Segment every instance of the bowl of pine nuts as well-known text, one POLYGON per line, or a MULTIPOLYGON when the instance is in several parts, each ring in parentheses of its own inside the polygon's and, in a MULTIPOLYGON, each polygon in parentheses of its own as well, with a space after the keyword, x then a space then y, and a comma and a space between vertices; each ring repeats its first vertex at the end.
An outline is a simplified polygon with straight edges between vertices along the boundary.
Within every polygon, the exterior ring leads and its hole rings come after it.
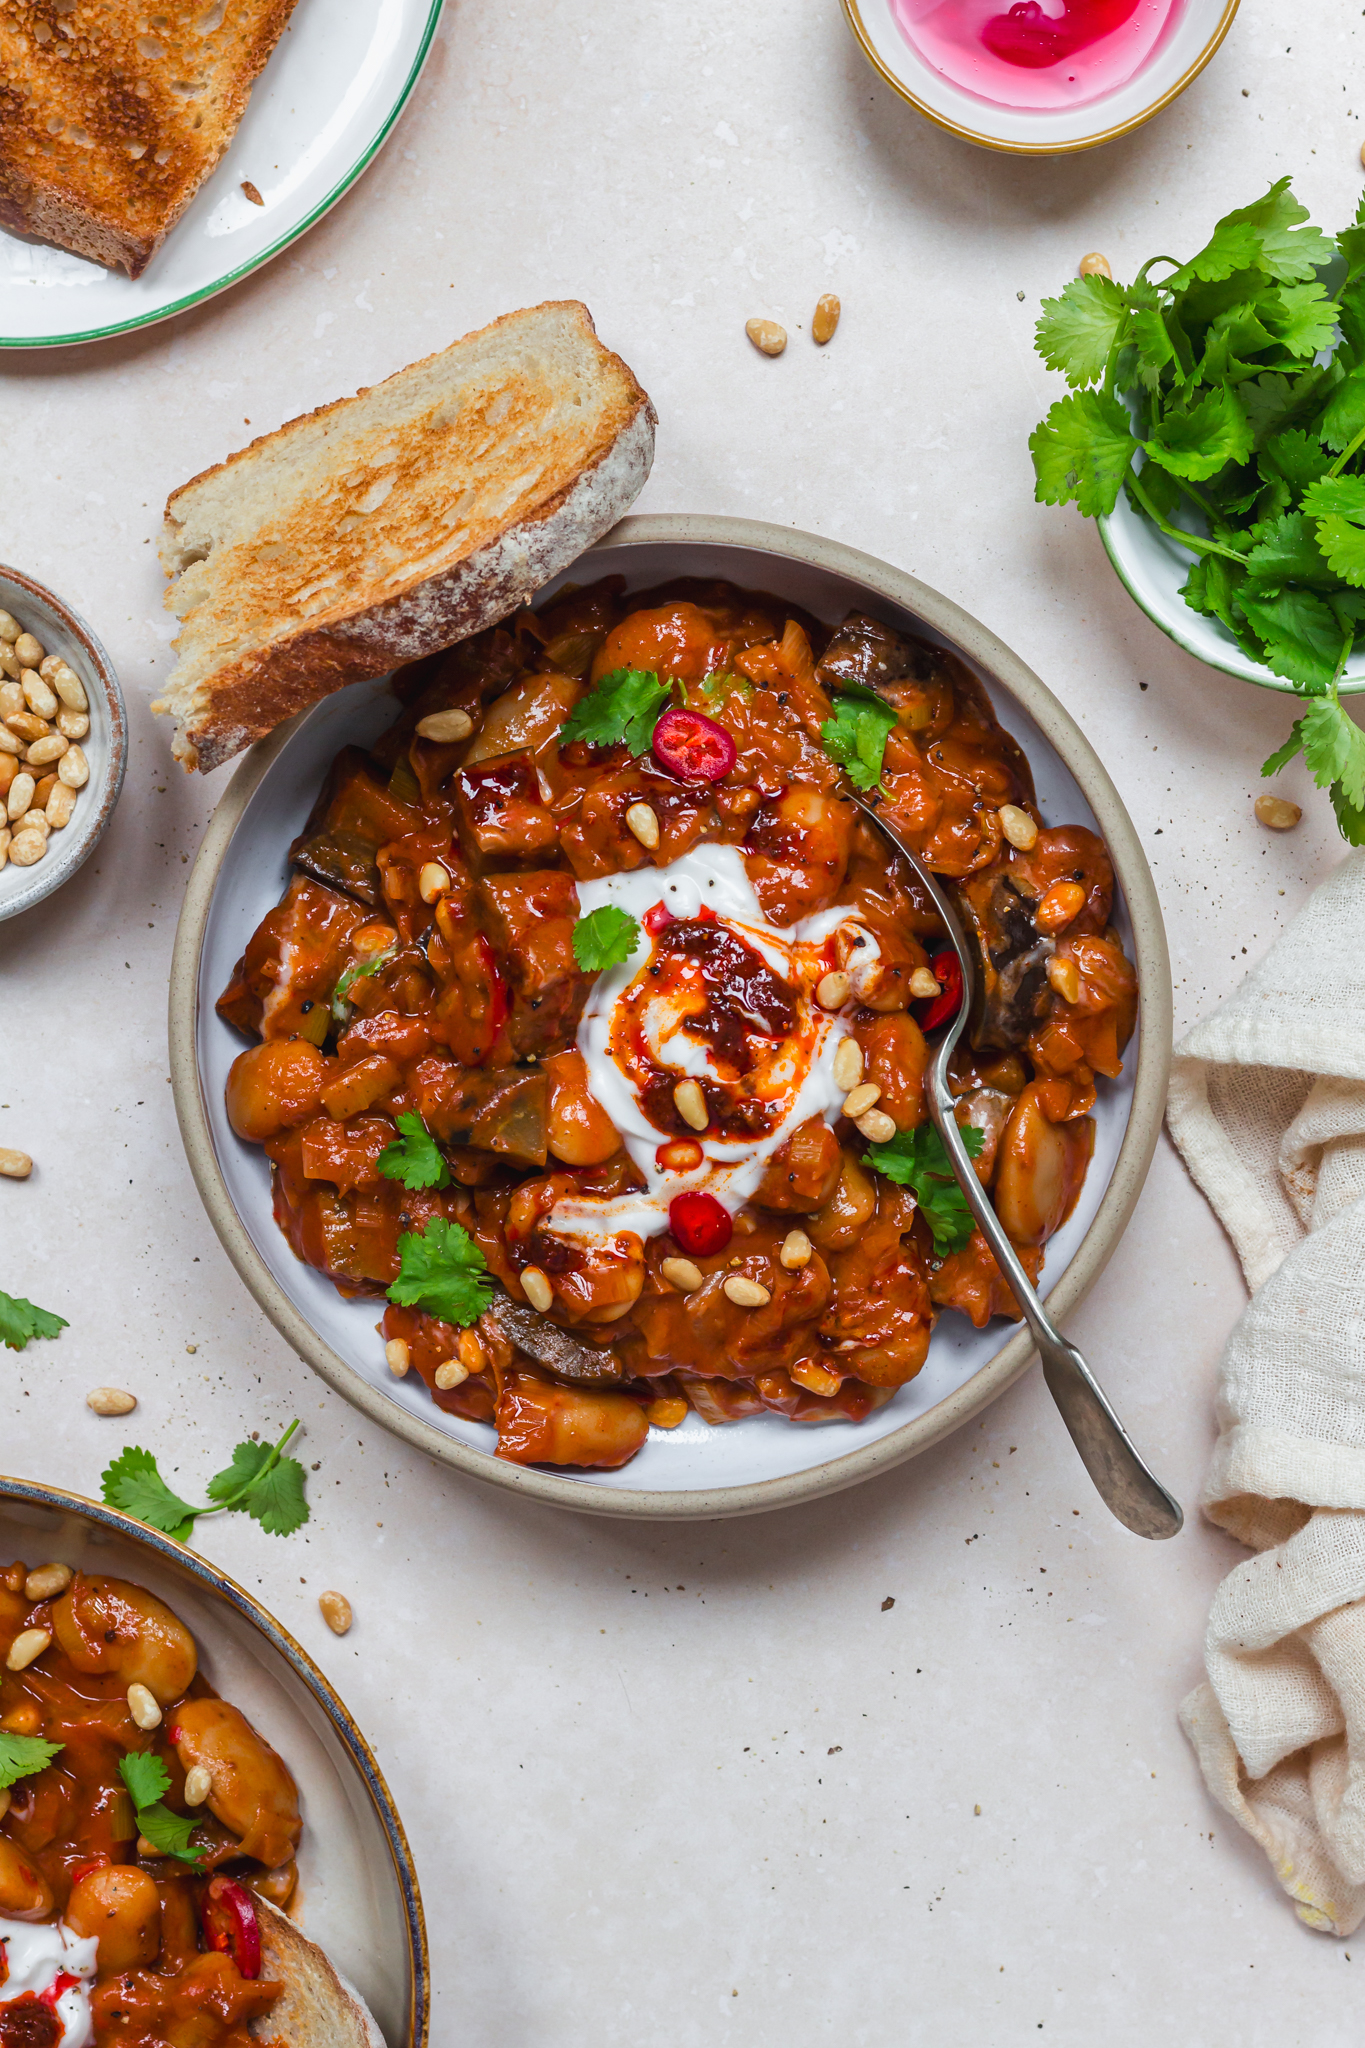
POLYGON ((107 826, 122 787, 127 755, 126 717, 119 684, 106 651, 85 623, 55 594, 19 570, 0 564, 0 921, 27 910, 64 884, 86 860, 107 826))

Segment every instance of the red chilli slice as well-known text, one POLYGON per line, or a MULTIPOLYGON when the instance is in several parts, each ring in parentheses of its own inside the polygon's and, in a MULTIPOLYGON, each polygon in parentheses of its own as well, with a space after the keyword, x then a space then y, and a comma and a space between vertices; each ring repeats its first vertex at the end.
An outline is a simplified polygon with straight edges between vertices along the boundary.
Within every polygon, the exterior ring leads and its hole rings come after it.
POLYGON ((701 713, 676 707, 664 713, 655 728, 651 750, 664 769, 686 781, 718 782, 729 772, 736 760, 735 744, 729 733, 717 722, 701 713))
POLYGON ((210 1881, 200 1907, 200 1918, 206 1940, 212 1950, 230 1955, 242 1977, 249 1980, 259 1979, 261 1971, 261 1946, 259 1926, 254 1900, 243 1887, 225 1876, 215 1875, 210 1881))
POLYGON ((672 1235, 682 1252, 694 1256, 712 1256, 724 1250, 734 1234, 732 1216, 716 1197, 702 1190, 691 1190, 676 1196, 669 1206, 669 1224, 672 1235))
POLYGON ((646 932, 652 937, 656 937, 669 925, 675 921, 673 915, 660 900, 647 911, 641 921, 646 932))
POLYGON ((963 992, 963 978, 961 964, 956 951, 945 951, 933 956, 930 965, 931 971, 940 984, 940 994, 912 1006, 914 1015, 922 1031, 930 1031, 951 1020, 956 1014, 961 1004, 963 992))

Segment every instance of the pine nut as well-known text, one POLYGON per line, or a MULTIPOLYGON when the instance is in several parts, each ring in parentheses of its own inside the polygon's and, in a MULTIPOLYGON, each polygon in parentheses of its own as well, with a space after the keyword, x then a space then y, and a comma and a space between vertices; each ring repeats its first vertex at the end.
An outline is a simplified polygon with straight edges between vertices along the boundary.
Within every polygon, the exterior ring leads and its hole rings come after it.
POLYGON ((31 744, 27 751, 26 760, 30 766, 47 766, 58 761, 69 749, 71 743, 60 734, 50 733, 31 744))
POLYGON ((9 849, 12 839, 12 833, 7 825, 0 825, 0 871, 8 864, 9 854, 9 849))
POLYGON ((450 1358, 437 1367, 434 1378, 435 1387, 442 1391, 449 1391, 464 1383, 470 1376, 469 1369, 456 1358, 450 1358))
POLYGON ((70 788, 81 789, 89 781, 89 765, 80 744, 72 743, 58 764, 59 779, 70 788))
POLYGON ((840 1376, 827 1370, 811 1360, 803 1360, 790 1367, 790 1375, 795 1382, 810 1392, 827 1398, 837 1394, 842 1383, 840 1376))
POLYGON ((746 322, 745 333, 755 348, 769 357, 776 357, 784 351, 787 343, 787 336, 784 328, 776 322, 761 318, 752 318, 746 322))
POLYGON ((138 1728, 148 1733, 160 1725, 162 1718, 162 1711, 155 1697, 145 1684, 136 1681, 128 1687, 126 1698, 129 1711, 138 1728))
POLYGON ((451 743, 461 741, 469 737, 473 730, 473 720, 469 713, 461 709, 454 708, 430 714, 419 721, 416 727, 417 736, 434 742, 451 743))
POLYGON ((81 740, 89 734, 90 724, 88 713, 68 709, 64 706, 58 710, 54 722, 58 731, 69 740, 81 740))
POLYGON ((704 1277, 700 1269, 690 1260, 679 1257, 669 1257, 662 1261, 660 1268, 661 1276, 672 1286, 684 1293, 689 1293, 701 1287, 704 1277))
POLYGON ((95 1413, 102 1416, 123 1416, 133 1411, 137 1406, 137 1398, 129 1392, 110 1386, 94 1388, 86 1397, 87 1406, 95 1413))
POLYGON ((12 646, 0 642, 0 672, 16 683, 23 672, 23 666, 15 655, 12 646))
POLYGON ((36 831, 46 840, 50 828, 44 812, 34 806, 15 822, 13 829, 16 835, 21 832, 36 831))
POLYGON ((784 1240, 779 1253, 780 1262, 786 1270, 800 1270, 810 1263, 813 1253, 813 1245, 805 1232, 799 1229, 793 1229, 784 1240))
POLYGON ((46 651, 40 642, 29 632, 21 631, 14 643, 15 656, 29 669, 38 669, 45 656, 46 651))
POLYGON ((40 1628, 31 1628, 20 1632, 14 1639, 6 1659, 7 1670, 18 1672, 27 1668, 48 1649, 52 1641, 51 1632, 40 1628))
POLYGON ((47 850, 47 837, 34 829, 14 833, 8 849, 8 858, 15 866, 26 867, 34 865, 43 858, 47 850))
POLYGON ((164 1853, 146 1836, 139 1834, 136 1843, 136 1853, 139 1858, 145 1860, 155 1860, 161 1858, 164 1853))
POLYGON ((9 714, 4 722, 8 729, 24 741, 30 744, 50 735, 51 728, 46 720, 26 710, 9 714))
POLYGON ((33 669, 26 669, 21 673, 20 682, 23 696, 30 712, 46 721, 55 717, 59 708, 59 701, 55 694, 41 676, 33 669))
POLYGON ((677 1427, 685 1420, 689 1410, 689 1402, 679 1397, 660 1396, 647 1403, 645 1409, 646 1420, 651 1426, 669 1430, 677 1427))
POLYGON ((909 979, 909 993, 917 999, 930 999, 937 996, 941 991, 941 985, 930 969, 922 966, 914 969, 909 979))
POLYGON ((429 904, 434 903, 451 889, 451 877, 443 865, 435 861, 422 864, 418 877, 418 889, 422 902, 429 904))
POLYGON ((1086 900, 1086 891, 1080 884, 1065 881, 1055 883, 1046 891, 1035 911, 1034 922, 1040 932, 1053 932, 1061 929, 1073 922, 1083 908, 1086 900))
POLYGON ((10 730, 7 725, 0 724, 0 752, 10 756, 20 756, 24 749, 24 743, 19 736, 10 730))
POLYGON ((769 1290, 758 1283, 742 1275, 732 1274, 723 1282, 723 1291, 728 1299, 737 1306, 754 1308, 768 1305, 772 1299, 769 1290))
POLYGON ((1067 1003, 1074 1006, 1080 999, 1080 981, 1077 963, 1072 959, 1054 956, 1047 962, 1047 975, 1050 986, 1067 1003))
POLYGON ((8 1148, 0 1148, 0 1176, 17 1179, 25 1179, 30 1175, 33 1163, 31 1157, 22 1151, 8 1148))
POLYGON ((833 294, 825 294, 818 300, 812 322, 812 338, 819 345, 826 344, 832 339, 840 320, 841 306, 839 298, 833 294))
POLYGON ((88 713, 88 697, 80 677, 63 661, 58 661, 55 665, 43 669, 44 677, 64 705, 73 712, 88 713))
POLYGON ((6 719, 13 715, 26 713, 27 707, 22 688, 18 680, 7 678, 0 686, 0 719, 6 719))
MULTIPOLYGON (((38 778, 32 809, 45 812, 53 789, 60 786, 54 769, 50 769, 38 778)), ((67 792, 73 796, 75 792, 67 792)))
POLYGON ((1291 829, 1300 822, 1302 815, 1301 807, 1285 799, 1266 794, 1258 797, 1254 806, 1255 814, 1259 822, 1273 830, 1282 831, 1291 829))
POLYGON ((327 1591, 319 1596, 319 1608, 325 1622, 331 1631, 340 1636, 348 1632, 353 1622, 352 1605, 344 1595, 336 1591, 327 1591))
POLYGON ((45 814, 50 827, 55 830, 64 829, 69 822, 75 808, 76 792, 57 780, 47 799, 45 814))
POLYGON ((649 850, 656 850, 660 842, 660 829, 657 815, 649 804, 641 801, 630 805, 625 814, 625 821, 630 831, 640 844, 649 850))
POLYGON ((0 643, 12 644, 17 640, 22 629, 18 622, 8 611, 0 610, 0 643))
POLYGON ((1038 842, 1038 828, 1028 813, 1017 804, 1002 804, 996 815, 1000 818, 1000 828, 1011 846, 1017 846, 1021 853, 1031 853, 1038 842))
POLYGON ((815 993, 818 1005, 828 1011, 837 1011, 848 1001, 851 988, 850 976, 845 972, 835 970, 824 975, 817 986, 815 993))
POLYGON ((855 1121, 867 1111, 871 1109, 880 1098, 882 1091, 879 1085, 875 1083, 864 1082, 852 1090, 845 1098, 842 1105, 842 1114, 855 1121))
POLYGON ((1081 277, 1092 276, 1099 276, 1106 279, 1112 279, 1112 271, 1108 260, 1101 252, 1089 252, 1081 258, 1078 267, 1078 273, 1081 277))
POLYGON ((12 1794, 9 1788, 0 1789, 0 1820, 4 1819, 9 1810, 12 1798, 12 1794))
POLYGON ((385 1345, 385 1358, 389 1369, 394 1376, 400 1378, 406 1375, 410 1366, 410 1349, 406 1341, 400 1338, 395 1338, 387 1341, 385 1345))
POLYGON ((35 1569, 27 1574, 24 1584, 25 1597, 32 1602, 45 1601, 63 1593, 71 1583, 74 1576, 72 1569, 62 1563, 52 1563, 35 1569))
MULTIPOLYGON (((183 1790, 184 1803, 191 1808, 202 1806, 207 1800, 213 1789, 213 1780, 211 1772, 204 1765, 196 1764, 187 1773, 183 1790)), ((330 1596, 324 1595, 323 1600, 330 1596)))
POLYGON ((488 1364, 487 1355, 481 1342, 473 1329, 467 1328, 460 1333, 457 1349, 458 1357, 468 1374, 473 1375, 486 1371, 488 1364))
POLYGON ((896 1126, 892 1118, 884 1112, 874 1108, 857 1120, 856 1127, 870 1143, 887 1143, 896 1135, 896 1126))
POLYGON ((527 1266, 520 1275, 523 1290, 529 1302, 542 1315, 552 1306, 553 1292, 550 1281, 544 1272, 536 1266, 527 1266))
POLYGON ((677 1083, 673 1091, 673 1101, 678 1113, 693 1130, 704 1130, 709 1126, 710 1117, 704 1093, 696 1079, 688 1078, 677 1083))
POLYGON ((833 1062, 832 1075, 835 1086, 845 1093, 857 1086, 862 1079, 864 1068, 864 1059, 861 1046, 856 1039, 849 1035, 840 1039, 833 1062))

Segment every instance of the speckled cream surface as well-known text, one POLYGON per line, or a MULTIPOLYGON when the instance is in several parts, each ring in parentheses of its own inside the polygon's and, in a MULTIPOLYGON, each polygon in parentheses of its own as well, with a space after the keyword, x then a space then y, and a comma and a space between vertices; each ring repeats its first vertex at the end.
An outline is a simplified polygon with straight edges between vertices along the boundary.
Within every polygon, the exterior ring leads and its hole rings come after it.
MULTIPOLYGON (((191 1494, 244 1431, 304 1418, 314 1521, 285 1543, 242 1521, 204 1524, 200 1541, 317 1655, 370 1735, 413 1839, 432 1933, 437 2048, 883 2048, 883 2044, 1140 2048, 1354 2048, 1365 1952, 1300 1928, 1260 1858, 1206 1802, 1174 1713, 1195 1677, 1208 1594, 1239 1551, 1192 1517, 1176 1543, 1148 1547, 1104 1518, 1035 1373, 939 1450, 852 1493, 745 1524, 617 1527, 522 1504, 437 1471, 323 1392, 252 1306, 198 1207, 173 1119, 165 1055, 165 980, 184 874, 222 782, 185 779, 145 706, 170 665, 151 542, 166 492, 261 430, 378 377, 519 303, 578 294, 658 405, 658 458, 639 510, 705 510, 791 521, 901 563, 999 630, 1084 722, 1143 835, 1169 922, 1179 1029, 1228 991, 1338 857, 1324 804, 1289 773, 1305 822, 1278 839, 1251 818, 1259 763, 1287 730, 1284 702, 1196 666, 1136 613, 1076 515, 1034 507, 1025 438, 1057 388, 1029 347, 1037 301, 1097 247, 1124 273, 1158 250, 1191 251, 1213 218, 1288 170, 1324 226, 1348 219, 1362 187, 1365 19, 1342 0, 1299 11, 1246 0, 1224 50, 1180 103, 1133 139, 1054 164, 992 157, 938 134, 874 81, 830 0, 752 9, 457 1, 408 112, 371 173, 293 253, 194 315, 109 345, 0 361, 5 467, 0 554, 54 587, 88 619, 118 664, 131 715, 128 786, 99 852, 62 894, 0 929, 0 1142, 34 1153, 32 1181, 0 1184, 0 1283, 69 1317, 60 1341, 0 1355, 0 1468, 89 1490, 123 1442, 148 1443, 191 1494), (141 1397, 128 1422, 96 1419, 83 1393, 112 1380, 141 1397), (765 360, 743 338, 754 314, 789 327, 787 354, 765 360), (355 1629, 334 1640, 315 1609, 327 1586, 352 1597, 355 1629), (817 351, 808 322, 824 290, 845 304, 835 342, 817 351)), ((1209 1446, 1215 1356, 1244 1296, 1231 1252, 1164 1140, 1129 1233, 1073 1327, 1157 1469, 1193 1507, 1209 1446)))

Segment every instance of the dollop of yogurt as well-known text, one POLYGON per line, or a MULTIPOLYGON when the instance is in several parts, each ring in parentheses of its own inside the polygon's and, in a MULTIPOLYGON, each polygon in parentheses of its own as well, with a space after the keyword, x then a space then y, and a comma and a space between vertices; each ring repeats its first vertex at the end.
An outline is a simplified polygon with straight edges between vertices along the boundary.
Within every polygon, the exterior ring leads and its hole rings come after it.
POLYGON ((96 1937, 80 1938, 62 1923, 31 1924, 0 1917, 0 2007, 31 1996, 50 2006, 62 2026, 59 2048, 88 2048, 94 2037, 89 1987, 96 1971, 98 1943, 96 1937))
POLYGON ((798 1126, 816 1114, 833 1123, 843 1098, 833 1078, 834 1053, 848 1026, 840 1015, 817 1006, 813 993, 830 964, 828 941, 841 932, 854 997, 880 959, 876 938, 852 911, 834 906, 788 928, 773 926, 762 912, 738 847, 705 844, 663 868, 651 867, 577 883, 581 916, 613 904, 642 922, 641 940, 628 962, 598 975, 577 1034, 592 1094, 612 1119, 647 1186, 640 1192, 609 1198, 582 1195, 561 1199, 548 1217, 550 1230, 566 1237, 595 1240, 630 1230, 647 1239, 667 1230, 670 1200, 687 1189, 704 1188, 734 1213, 756 1192, 769 1160, 798 1126), (660 903, 671 920, 688 921, 708 914, 775 980, 786 1015, 786 1027, 775 1034, 769 1017, 740 1010, 740 1027, 751 1024, 745 1089, 762 1110, 758 1134, 728 1134, 714 1127, 695 1135, 703 1156, 700 1166, 680 1171, 660 1164, 657 1154, 679 1133, 651 1118, 641 1074, 713 1082, 722 1092, 735 1077, 714 1029, 697 1028, 695 976, 690 991, 665 983, 656 994, 648 981, 655 944, 643 921, 660 903))

